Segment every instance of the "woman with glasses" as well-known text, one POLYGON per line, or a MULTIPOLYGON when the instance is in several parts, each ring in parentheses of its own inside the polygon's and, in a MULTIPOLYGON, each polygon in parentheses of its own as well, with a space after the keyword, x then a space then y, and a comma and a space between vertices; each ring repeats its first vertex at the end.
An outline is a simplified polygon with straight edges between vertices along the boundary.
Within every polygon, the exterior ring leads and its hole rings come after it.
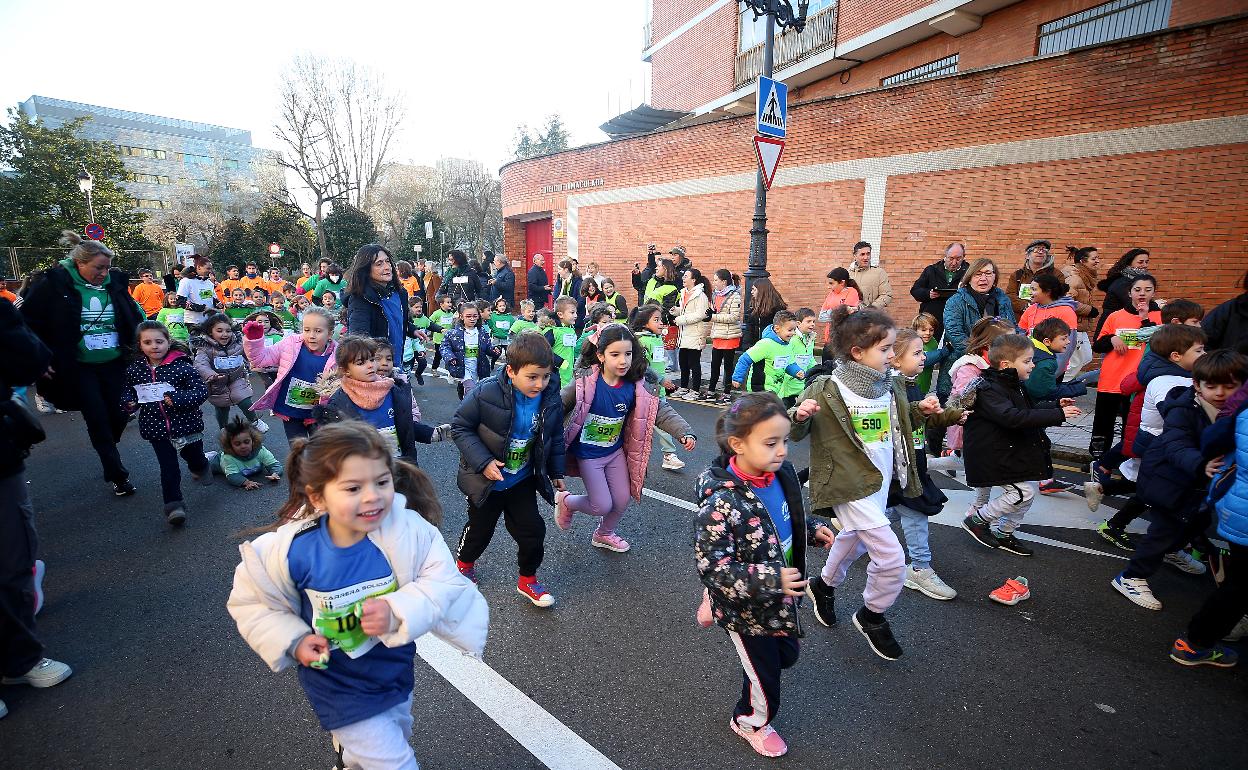
POLYGON ((1010 298, 998 285, 1000 274, 996 264, 992 259, 981 258, 973 262, 966 272, 957 291, 945 305, 944 320, 946 345, 952 350, 946 360, 955 360, 966 353, 966 342, 975 323, 984 317, 995 317, 1016 326, 1017 320, 1010 298))

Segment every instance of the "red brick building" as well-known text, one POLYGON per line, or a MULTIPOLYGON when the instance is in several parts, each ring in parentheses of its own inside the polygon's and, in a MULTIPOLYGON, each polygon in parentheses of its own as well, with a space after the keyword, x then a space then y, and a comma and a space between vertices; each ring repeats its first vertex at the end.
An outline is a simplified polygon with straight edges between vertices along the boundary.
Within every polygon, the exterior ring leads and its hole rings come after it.
MULTIPOLYGON (((1022 265, 1024 245, 1036 238, 1052 239, 1061 265, 1065 244, 1100 246, 1103 272, 1121 253, 1137 245, 1150 249, 1163 298, 1189 297, 1210 307, 1234 294, 1248 264, 1248 0, 971 0, 814 0, 807 30, 777 39, 776 77, 790 84, 788 142, 768 202, 769 270, 791 307, 821 304, 827 269, 848 263, 854 241, 872 242, 893 282, 895 317, 908 320, 917 309, 907 290, 920 272, 953 240, 966 242, 969 257, 991 256, 1007 271, 1022 265)), ((756 168, 753 117, 761 38, 750 14, 723 0, 654 0, 644 56, 652 63, 652 106, 676 117, 659 129, 502 167, 506 254, 517 260, 539 251, 598 262, 629 296, 628 274, 649 243, 683 244, 697 267, 745 270, 756 168)))

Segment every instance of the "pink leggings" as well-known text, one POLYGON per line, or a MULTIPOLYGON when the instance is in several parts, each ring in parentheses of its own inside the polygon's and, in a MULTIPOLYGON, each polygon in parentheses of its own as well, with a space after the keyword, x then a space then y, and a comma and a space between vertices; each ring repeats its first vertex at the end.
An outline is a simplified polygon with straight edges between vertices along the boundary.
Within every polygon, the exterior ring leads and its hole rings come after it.
POLYGON ((845 530, 837 534, 821 574, 825 583, 835 588, 844 582, 849 566, 865 553, 870 555, 863 597, 865 606, 874 612, 883 613, 893 605, 900 593, 904 583, 905 555, 899 541, 889 525, 863 530, 845 530))
POLYGON ((586 495, 569 495, 566 499, 566 505, 571 510, 602 518, 596 534, 604 535, 613 533, 630 501, 630 481, 624 452, 622 448, 607 456, 594 459, 578 459, 580 474, 587 491, 586 495))

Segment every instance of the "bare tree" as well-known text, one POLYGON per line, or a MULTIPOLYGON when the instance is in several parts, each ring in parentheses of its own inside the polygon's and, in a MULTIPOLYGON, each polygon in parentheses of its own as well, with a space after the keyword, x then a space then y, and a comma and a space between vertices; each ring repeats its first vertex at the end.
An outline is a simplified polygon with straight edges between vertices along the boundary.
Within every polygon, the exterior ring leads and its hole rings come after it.
POLYGON ((459 245, 468 246, 475 256, 479 256, 485 248, 501 251, 502 226, 501 211, 501 184, 499 179, 490 174, 482 163, 458 159, 442 159, 437 164, 440 191, 439 212, 450 228, 459 245))
POLYGON ((414 212, 423 206, 436 208, 439 200, 438 178, 432 167, 397 163, 386 163, 377 181, 370 190, 368 212, 378 224, 382 243, 392 249, 398 249, 403 244, 409 222, 414 212))
POLYGON ((401 95, 389 91, 380 75, 351 61, 304 55, 294 59, 282 78, 280 115, 276 131, 285 148, 279 164, 295 173, 307 189, 313 209, 310 218, 315 222, 322 254, 328 252, 322 227, 326 203, 341 198, 359 208, 368 208, 370 192, 380 177, 388 153, 405 116, 405 107, 401 95))

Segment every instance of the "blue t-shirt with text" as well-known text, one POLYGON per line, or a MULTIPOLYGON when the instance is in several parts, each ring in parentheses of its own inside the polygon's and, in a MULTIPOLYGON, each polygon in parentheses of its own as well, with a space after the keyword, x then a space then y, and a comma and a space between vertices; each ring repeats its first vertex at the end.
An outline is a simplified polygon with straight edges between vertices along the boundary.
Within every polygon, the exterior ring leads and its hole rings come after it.
POLYGON ((287 378, 283 381, 274 404, 273 411, 278 414, 295 419, 311 419, 312 410, 320 400, 315 388, 317 376, 324 370, 326 356, 312 353, 306 346, 301 346, 298 356, 287 378))
POLYGON ((538 415, 542 394, 529 398, 513 386, 514 404, 510 431, 502 470, 503 481, 495 482, 491 492, 503 491, 512 487, 532 474, 532 457, 533 441, 537 431, 538 415))
POLYGON ((622 379, 613 387, 608 385, 600 374, 594 396, 583 427, 572 448, 574 455, 580 459, 597 459, 611 455, 622 446, 624 423, 635 402, 635 384, 622 379))

